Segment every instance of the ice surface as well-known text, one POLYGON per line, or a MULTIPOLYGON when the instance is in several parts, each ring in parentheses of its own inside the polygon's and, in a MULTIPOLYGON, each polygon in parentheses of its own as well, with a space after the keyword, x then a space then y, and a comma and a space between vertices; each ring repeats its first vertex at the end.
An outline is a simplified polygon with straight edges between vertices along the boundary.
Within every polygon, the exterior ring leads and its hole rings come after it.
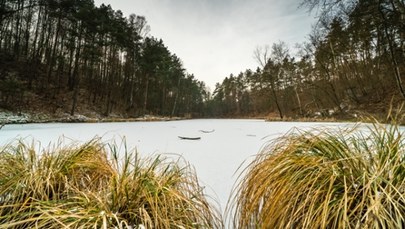
POLYGON ((137 150, 141 155, 164 154, 175 159, 181 155, 195 168, 200 181, 200 185, 204 186, 207 194, 218 201, 222 211, 225 209, 230 193, 239 173, 238 169, 243 162, 244 168, 254 157, 266 143, 296 127, 303 128, 310 128, 320 126, 334 127, 348 124, 324 123, 272 122, 266 122, 262 120, 247 120, 202 119, 198 120, 171 121, 167 122, 132 122, 110 123, 59 123, 6 125, 0 131, 0 146, 9 143, 17 138, 22 138, 29 143, 34 140, 40 142, 44 148, 57 142, 60 137, 64 137, 66 145, 71 140, 78 141, 83 143, 92 139, 96 136, 101 137, 103 141, 115 141, 119 143, 125 137, 128 148, 137 150), (177 136, 196 137, 201 137, 201 140, 181 140, 177 136), (208 131, 214 131, 210 133, 202 133, 201 130, 208 131))

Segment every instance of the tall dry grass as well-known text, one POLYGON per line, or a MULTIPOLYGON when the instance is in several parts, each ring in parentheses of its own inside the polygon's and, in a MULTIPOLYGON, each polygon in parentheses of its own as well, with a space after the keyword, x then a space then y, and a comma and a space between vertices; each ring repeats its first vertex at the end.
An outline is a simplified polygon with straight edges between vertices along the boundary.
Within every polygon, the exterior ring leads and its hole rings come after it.
POLYGON ((352 129, 336 131, 295 131, 269 144, 243 172, 233 194, 228 206, 233 218, 231 228, 355 228, 405 228, 405 153, 404 136, 398 125, 386 125, 374 124, 365 129, 357 127, 352 129))
POLYGON ((199 184, 193 169, 185 163, 170 161, 160 156, 141 159, 137 153, 132 153, 125 149, 123 154, 117 145, 104 145, 96 139, 80 146, 57 147, 40 152, 35 149, 35 144, 29 145, 21 141, 6 146, 0 149, 0 228, 222 228, 222 223, 220 215, 208 201, 199 184))

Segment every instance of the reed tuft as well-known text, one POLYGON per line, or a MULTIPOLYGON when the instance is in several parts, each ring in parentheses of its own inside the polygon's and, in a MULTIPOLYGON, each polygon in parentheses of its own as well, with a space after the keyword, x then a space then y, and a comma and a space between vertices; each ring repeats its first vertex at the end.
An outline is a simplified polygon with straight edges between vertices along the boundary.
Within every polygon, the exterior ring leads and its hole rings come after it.
POLYGON ((386 125, 372 124, 366 128, 358 127, 353 129, 336 131, 295 131, 269 144, 242 173, 228 205, 229 211, 233 217, 232 228, 360 228, 405 228, 405 144, 403 134, 397 125, 386 125))
POLYGON ((208 201, 199 184, 194 170, 181 160, 174 162, 160 156, 153 158, 140 158, 138 154, 130 152, 125 149, 122 153, 117 145, 103 145, 98 139, 79 146, 57 147, 39 152, 35 148, 35 144, 29 145, 21 141, 0 148, 0 228, 222 228, 222 222, 219 214, 208 201))

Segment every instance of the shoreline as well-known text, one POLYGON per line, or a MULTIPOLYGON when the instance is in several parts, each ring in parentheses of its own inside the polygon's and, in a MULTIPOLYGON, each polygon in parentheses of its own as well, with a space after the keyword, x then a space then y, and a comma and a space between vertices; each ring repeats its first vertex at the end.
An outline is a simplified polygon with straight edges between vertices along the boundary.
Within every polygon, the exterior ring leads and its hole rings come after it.
POLYGON ((142 117, 132 118, 121 118, 113 117, 99 118, 95 118, 83 116, 63 117, 42 119, 38 119, 28 118, 25 116, 17 116, 19 115, 10 116, 13 118, 3 118, 0 112, 0 125, 23 124, 30 124, 53 123, 94 123, 135 122, 155 122, 178 121, 182 120, 203 119, 255 119, 262 120, 266 122, 305 122, 328 123, 347 122, 351 123, 361 121, 361 119, 351 119, 353 120, 346 119, 324 118, 323 119, 317 118, 300 118, 294 119, 290 118, 286 119, 278 119, 259 117, 226 117, 228 118, 220 117, 192 118, 178 117, 155 116, 151 116, 147 115, 142 117))
POLYGON ((183 117, 174 117, 160 116, 146 115, 139 117, 133 118, 115 117, 117 116, 105 117, 90 117, 80 114, 72 116, 67 114, 63 116, 55 116, 44 114, 32 114, 26 113, 16 114, 12 112, 4 111, 0 111, 0 125, 21 124, 44 123, 95 123, 118 122, 137 122, 168 121, 172 121, 183 120, 188 119, 183 117))
MULTIPOLYGON (((165 121, 174 121, 194 119, 199 119, 201 118, 183 117, 176 117, 162 116, 146 115, 138 117, 125 117, 114 115, 107 117, 103 117, 97 114, 89 116, 78 114, 72 116, 66 113, 62 115, 53 115, 41 113, 17 113, 5 110, 0 110, 0 125, 19 124, 42 123, 95 123, 118 122, 142 122, 165 121)), ((316 122, 320 123, 335 122, 349 122, 351 123, 369 120, 373 116, 339 117, 301 117, 295 118, 287 117, 282 119, 278 117, 260 115, 255 117, 251 116, 243 117, 239 116, 235 117, 202 117, 202 119, 258 119, 263 120, 266 122, 316 122)), ((378 122, 386 123, 387 120, 383 121, 381 118, 377 118, 378 122)))

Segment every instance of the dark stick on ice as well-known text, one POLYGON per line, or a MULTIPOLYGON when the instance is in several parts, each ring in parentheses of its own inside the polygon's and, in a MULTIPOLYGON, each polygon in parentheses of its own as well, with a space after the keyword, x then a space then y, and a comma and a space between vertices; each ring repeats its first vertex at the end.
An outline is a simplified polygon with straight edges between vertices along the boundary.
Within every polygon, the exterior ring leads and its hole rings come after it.
POLYGON ((2 129, 5 125, 5 123, 1 123, 0 125, 0 129, 2 129))
POLYGON ((182 140, 199 140, 202 138, 200 137, 191 137, 177 136, 182 140))
POLYGON ((215 129, 211 129, 213 130, 199 130, 200 132, 205 133, 211 133, 215 131, 215 129))

